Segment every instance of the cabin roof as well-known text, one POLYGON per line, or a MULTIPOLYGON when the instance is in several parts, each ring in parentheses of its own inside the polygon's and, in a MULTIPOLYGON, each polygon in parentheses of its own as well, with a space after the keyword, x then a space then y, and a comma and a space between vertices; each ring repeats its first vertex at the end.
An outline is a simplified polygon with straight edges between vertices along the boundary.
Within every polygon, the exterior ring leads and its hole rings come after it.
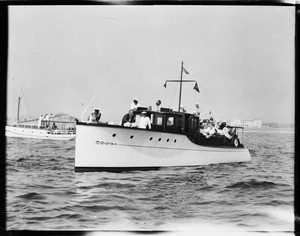
POLYGON ((146 108, 138 108, 135 112, 134 110, 134 114, 140 114, 144 111, 145 111, 149 114, 154 114, 171 115, 181 116, 186 115, 192 115, 192 114, 185 112, 180 112, 171 110, 173 109, 161 108, 160 111, 150 110, 149 110, 146 108))

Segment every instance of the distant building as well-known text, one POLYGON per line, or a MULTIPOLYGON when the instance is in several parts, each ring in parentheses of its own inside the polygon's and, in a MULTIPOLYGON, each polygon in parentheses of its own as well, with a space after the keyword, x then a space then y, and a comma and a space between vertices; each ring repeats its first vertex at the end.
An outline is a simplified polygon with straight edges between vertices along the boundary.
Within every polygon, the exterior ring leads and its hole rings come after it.
POLYGON ((262 127, 262 123, 261 120, 243 120, 235 119, 233 120, 228 122, 229 124, 230 125, 235 126, 239 126, 247 128, 260 128, 262 127))

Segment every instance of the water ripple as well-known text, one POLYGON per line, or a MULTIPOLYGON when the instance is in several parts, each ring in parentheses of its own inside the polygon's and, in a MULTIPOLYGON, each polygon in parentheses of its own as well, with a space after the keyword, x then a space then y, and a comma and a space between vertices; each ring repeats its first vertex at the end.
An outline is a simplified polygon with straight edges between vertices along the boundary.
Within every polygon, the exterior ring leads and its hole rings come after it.
POLYGON ((293 212, 294 196, 294 135, 287 133, 274 133, 250 132, 244 134, 244 143, 249 149, 253 162, 247 163, 217 164, 205 166, 191 167, 172 167, 149 171, 136 171, 120 173, 94 172, 74 173, 75 141, 52 141, 19 139, 7 138, 7 193, 7 230, 52 230, 129 229, 169 229, 177 225, 187 225, 191 224, 203 227, 207 222, 211 222, 214 226, 227 225, 238 230, 246 228, 250 230, 265 230, 276 226, 276 229, 293 230, 293 218, 289 215, 293 212))

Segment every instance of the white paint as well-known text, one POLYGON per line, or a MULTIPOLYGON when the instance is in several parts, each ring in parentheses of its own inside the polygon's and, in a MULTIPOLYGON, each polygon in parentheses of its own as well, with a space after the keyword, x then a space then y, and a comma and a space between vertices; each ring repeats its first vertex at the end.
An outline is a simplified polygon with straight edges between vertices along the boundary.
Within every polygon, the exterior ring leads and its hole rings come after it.
POLYGON ((62 140, 67 140, 74 139, 76 135, 71 133, 67 133, 67 131, 60 131, 65 133, 55 134, 47 133, 47 130, 43 129, 28 128, 22 127, 10 126, 6 126, 5 129, 5 133, 6 137, 12 137, 31 138, 45 139, 62 140))
POLYGON ((118 126, 103 126, 81 125, 76 125, 76 140, 75 163, 75 167, 156 167, 179 166, 191 166, 206 165, 214 163, 222 163, 241 162, 252 161, 248 149, 243 148, 217 147, 200 146, 193 143, 184 135, 166 133, 134 128, 126 128, 118 126))

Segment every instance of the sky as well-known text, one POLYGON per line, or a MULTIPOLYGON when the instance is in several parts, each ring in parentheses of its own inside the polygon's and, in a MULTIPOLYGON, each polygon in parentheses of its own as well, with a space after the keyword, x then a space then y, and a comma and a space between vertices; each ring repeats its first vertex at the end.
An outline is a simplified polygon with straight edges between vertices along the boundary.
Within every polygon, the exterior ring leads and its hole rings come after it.
POLYGON ((130 108, 133 99, 137 98, 142 106, 156 108, 155 102, 160 99, 163 107, 178 110, 179 83, 168 83, 166 88, 162 87, 166 80, 180 80, 181 61, 189 74, 183 74, 183 80, 196 80, 200 90, 200 94, 193 89, 195 83, 183 83, 182 103, 188 112, 193 112, 196 103, 200 104, 203 116, 207 116, 211 110, 216 118, 224 120, 240 119, 245 120, 259 119, 263 122, 293 123, 295 106, 295 50, 294 45, 295 11, 294 7, 265 6, 110 6, 9 6, 9 55, 8 60, 7 117, 16 119, 18 91, 21 84, 21 116, 35 118, 42 114, 65 112, 78 118, 86 119, 96 106, 102 113, 101 121, 120 122, 123 116, 130 108))

